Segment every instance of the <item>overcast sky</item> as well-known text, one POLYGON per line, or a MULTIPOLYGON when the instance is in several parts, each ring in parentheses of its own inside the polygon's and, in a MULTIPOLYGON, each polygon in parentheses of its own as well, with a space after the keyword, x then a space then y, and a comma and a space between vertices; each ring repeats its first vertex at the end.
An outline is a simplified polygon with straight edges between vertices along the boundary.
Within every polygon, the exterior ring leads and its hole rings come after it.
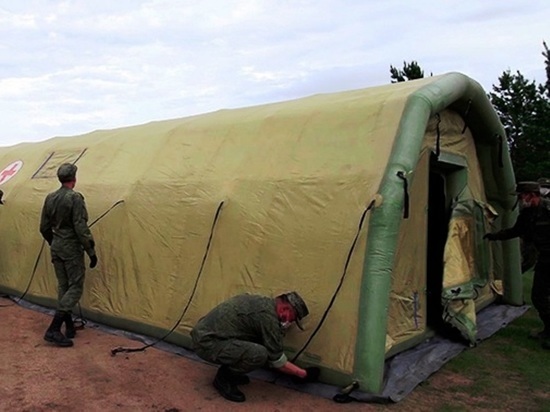
POLYGON ((120 127, 218 110, 293 99, 314 94, 362 88, 390 83, 389 64, 402 68, 403 61, 417 60, 429 75, 458 71, 476 79, 488 92, 505 69, 520 70, 528 79, 545 82, 542 40, 550 41, 550 0, 419 0, 413 1, 377 0, 92 0, 65 1, 45 0, 0 0, 0 146, 26 141, 37 141, 56 136, 82 134, 93 130, 120 127))

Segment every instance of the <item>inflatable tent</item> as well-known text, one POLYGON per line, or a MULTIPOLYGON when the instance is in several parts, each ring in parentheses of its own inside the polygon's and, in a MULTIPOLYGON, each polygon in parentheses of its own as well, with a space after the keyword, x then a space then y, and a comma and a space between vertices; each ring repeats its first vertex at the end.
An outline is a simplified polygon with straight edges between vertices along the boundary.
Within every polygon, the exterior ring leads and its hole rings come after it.
POLYGON ((376 394, 383 386, 385 360, 449 326, 465 339, 475 341, 477 312, 501 296, 504 303, 522 305, 518 241, 488 243, 482 239, 483 233, 513 224, 514 178, 502 127, 480 84, 461 74, 453 73, 425 79, 251 107, 141 125, 0 148, 0 187, 5 193, 6 204, 0 207, 0 290, 52 308, 55 304, 56 280, 48 250, 37 229, 44 197, 59 186, 55 171, 62 162, 74 162, 79 168, 76 189, 85 195, 100 262, 87 276, 81 306, 86 317, 98 322, 155 337, 163 336, 186 310, 178 326, 166 340, 189 348, 189 333, 196 321, 216 304, 236 294, 246 292, 273 296, 289 290, 298 290, 310 307, 304 332, 292 331, 287 335, 288 351, 298 356, 298 363, 321 366, 325 382, 345 385, 356 379, 363 389, 376 394))

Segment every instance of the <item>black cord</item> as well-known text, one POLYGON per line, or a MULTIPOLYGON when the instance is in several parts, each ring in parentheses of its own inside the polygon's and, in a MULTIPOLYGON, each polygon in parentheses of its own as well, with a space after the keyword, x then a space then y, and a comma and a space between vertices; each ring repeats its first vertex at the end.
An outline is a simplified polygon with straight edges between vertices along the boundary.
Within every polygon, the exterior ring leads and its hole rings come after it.
POLYGON ((191 303, 197 289, 199 282, 210 248, 214 232, 224 201, 222 201, 219 205, 216 211, 205 252, 191 293, 185 306, 179 318, 172 328, 163 336, 152 343, 143 346, 138 348, 118 347, 111 349, 111 356, 114 356, 118 353, 127 353, 144 351, 148 348, 153 346, 167 338, 179 325, 183 319, 191 303))
POLYGON ((120 200, 116 202, 107 210, 93 221, 91 222, 89 226, 90 228, 94 225, 106 215, 113 209, 117 206, 122 203, 124 203, 124 200, 120 200))
POLYGON ((327 317, 329 312, 332 307, 339 292, 343 284, 352 255, 356 245, 358 239, 367 213, 375 204, 375 200, 372 200, 368 207, 363 211, 358 227, 357 231, 351 246, 348 253, 344 267, 344 270, 337 287, 324 313, 315 329, 301 349, 297 353, 293 358, 291 362, 295 362, 299 356, 300 356, 310 343, 322 326, 327 317))
POLYGON ((75 325, 75 329, 83 329, 87 323, 87 321, 84 317, 82 312, 82 308, 81 307, 80 302, 77 303, 79 314, 74 320, 75 325))
MULTIPOLYGON (((8 298, 17 304, 25 297, 29 290, 33 280, 42 254, 44 250, 45 240, 42 240, 42 244, 34 265, 31 276, 23 293, 20 297, 14 297, 8 296, 8 298)), ((115 203, 106 211, 93 221, 89 226, 90 228, 111 211, 115 207, 120 204, 124 202, 124 200, 120 200, 115 203)), ((83 326, 86 322, 81 315, 82 324, 83 326)), ((0 305, 0 307, 8 307, 13 305, 11 304, 9 305, 0 305)), ((80 312, 82 314, 81 309, 80 312)))
POLYGON ((25 297, 29 290, 32 282, 36 273, 36 270, 38 266, 39 262, 40 259, 44 249, 45 244, 45 240, 42 240, 41 247, 35 262, 32 272, 31 276, 23 293, 20 297, 12 297, 8 295, 7 297, 13 302, 12 304, 4 305, 0 305, 0 307, 6 307, 13 306, 13 304, 19 304, 20 301, 25 297))

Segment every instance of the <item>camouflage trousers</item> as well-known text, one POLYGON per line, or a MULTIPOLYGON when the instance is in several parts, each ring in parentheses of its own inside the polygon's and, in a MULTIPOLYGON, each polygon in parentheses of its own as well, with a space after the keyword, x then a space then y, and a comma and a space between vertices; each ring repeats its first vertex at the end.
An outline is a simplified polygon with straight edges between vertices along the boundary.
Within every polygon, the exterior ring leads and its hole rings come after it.
POLYGON ((220 341, 211 340, 207 342, 194 342, 194 349, 198 356, 207 361, 216 364, 228 366, 231 371, 241 374, 247 373, 266 365, 268 358, 268 353, 266 348, 262 345, 251 342, 233 339, 228 340, 218 340, 220 341))
POLYGON ((74 307, 79 301, 82 295, 85 275, 85 270, 84 253, 80 256, 70 259, 62 259, 52 253, 52 261, 55 271, 58 284, 58 310, 64 312, 71 312, 74 307))
POLYGON ((544 324, 544 326, 550 330, 550 262, 544 262, 538 261, 535 267, 532 290, 531 294, 533 305, 538 312, 540 317, 544 324))

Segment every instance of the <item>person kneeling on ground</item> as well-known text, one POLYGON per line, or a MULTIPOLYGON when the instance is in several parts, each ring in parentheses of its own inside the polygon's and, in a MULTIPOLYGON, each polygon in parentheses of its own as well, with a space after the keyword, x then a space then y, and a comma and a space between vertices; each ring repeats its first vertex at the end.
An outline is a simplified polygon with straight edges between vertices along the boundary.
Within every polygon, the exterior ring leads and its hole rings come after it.
POLYGON ((306 304, 297 292, 289 292, 273 298, 258 295, 244 294, 235 296, 220 304, 199 320, 191 332, 194 349, 198 356, 209 362, 221 365, 212 384, 224 398, 234 402, 245 402, 245 395, 236 387, 250 382, 247 373, 267 365, 279 371, 293 376, 300 382, 314 382, 318 380, 320 372, 318 367, 301 368, 289 361, 283 351, 283 339, 285 330, 294 322, 303 330, 300 321, 309 314, 306 304))

